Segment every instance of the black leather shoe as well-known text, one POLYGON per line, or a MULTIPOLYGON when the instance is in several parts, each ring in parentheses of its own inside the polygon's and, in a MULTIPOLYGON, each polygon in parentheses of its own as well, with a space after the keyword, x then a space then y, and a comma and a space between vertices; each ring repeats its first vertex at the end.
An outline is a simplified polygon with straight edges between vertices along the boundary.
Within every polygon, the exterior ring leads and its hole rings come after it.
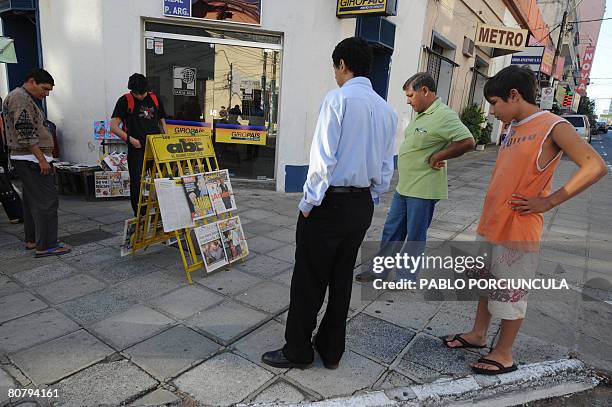
POLYGON ((378 278, 382 278, 377 275, 369 271, 365 271, 365 272, 360 273, 355 276, 355 281, 361 283, 371 282, 378 278))
POLYGON ((315 350, 319 355, 323 363, 324 367, 328 369, 333 370, 337 369, 339 366, 339 362, 334 363, 330 363, 326 362, 321 353, 319 350, 318 346, 315 344, 313 345, 315 350))
POLYGON ((262 362, 274 367, 281 368, 293 368, 306 369, 312 367, 313 363, 308 363, 306 364, 293 362, 287 359, 284 354, 282 349, 278 349, 278 350, 267 352, 263 354, 261 358, 262 362))

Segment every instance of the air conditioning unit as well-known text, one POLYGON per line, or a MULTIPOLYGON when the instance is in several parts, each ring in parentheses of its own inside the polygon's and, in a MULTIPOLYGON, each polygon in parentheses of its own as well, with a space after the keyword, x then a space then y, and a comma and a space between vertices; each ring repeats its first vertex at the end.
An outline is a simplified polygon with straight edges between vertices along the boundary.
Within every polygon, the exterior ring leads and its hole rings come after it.
POLYGON ((23 11, 32 11, 36 10, 35 0, 0 0, 0 13, 14 10, 23 11))
POLYGON ((472 57, 474 53, 474 47, 475 45, 473 40, 467 37, 464 37, 463 45, 462 50, 463 55, 467 56, 468 57, 472 57))

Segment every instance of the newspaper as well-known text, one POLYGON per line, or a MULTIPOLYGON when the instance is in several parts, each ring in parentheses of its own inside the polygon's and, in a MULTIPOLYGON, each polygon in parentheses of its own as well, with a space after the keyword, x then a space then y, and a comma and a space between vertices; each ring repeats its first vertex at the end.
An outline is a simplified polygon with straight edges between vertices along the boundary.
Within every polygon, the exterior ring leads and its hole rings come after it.
POLYGON ((188 204, 183 191, 182 183, 178 179, 162 178, 154 179, 155 186, 155 190, 163 222, 163 228, 165 232, 170 232, 181 229, 192 228, 194 224, 188 204))
POLYGON ((217 223, 210 223, 196 228, 194 229, 196 236, 202 255, 206 270, 209 273, 223 266, 228 264, 227 255, 221 237, 217 223))
POLYGON ((234 195, 229 176, 229 172, 226 168, 226 170, 211 172, 206 174, 206 185, 214 210, 218 214, 225 213, 237 209, 234 197, 234 195))
POLYGON ((195 220, 204 218, 215 214, 208 194, 206 176, 205 174, 192 174, 194 175, 183 176, 182 178, 184 190, 184 196, 186 197, 189 207, 192 219, 195 220))
POLYGON ((118 171, 114 172, 104 171, 99 171, 94 173, 94 189, 96 198, 117 197, 126 197, 130 196, 130 180, 128 171, 118 171))
POLYGON ((131 253, 132 249, 132 237, 136 230, 137 221, 136 217, 125 221, 124 227, 123 240, 121 247, 121 257, 127 256, 131 253))
POLYGON ((123 152, 114 152, 109 154, 102 156, 100 160, 100 165, 104 170, 109 171, 128 171, 127 153, 123 152))
POLYGON ((225 220, 221 220, 217 222, 221 235, 229 262, 232 263, 244 258, 248 255, 248 248, 239 217, 236 216, 225 220))

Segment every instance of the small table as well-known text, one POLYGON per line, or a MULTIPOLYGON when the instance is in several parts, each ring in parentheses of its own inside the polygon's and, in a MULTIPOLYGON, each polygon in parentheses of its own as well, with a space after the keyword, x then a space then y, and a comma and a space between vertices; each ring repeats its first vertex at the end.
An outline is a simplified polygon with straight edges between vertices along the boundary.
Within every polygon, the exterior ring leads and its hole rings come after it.
POLYGON ((84 166, 86 165, 73 165, 69 166, 64 166, 56 167, 56 174, 59 194, 79 194, 82 189, 85 195, 85 200, 90 201, 94 199, 94 173, 101 170, 100 166, 96 165, 84 166))

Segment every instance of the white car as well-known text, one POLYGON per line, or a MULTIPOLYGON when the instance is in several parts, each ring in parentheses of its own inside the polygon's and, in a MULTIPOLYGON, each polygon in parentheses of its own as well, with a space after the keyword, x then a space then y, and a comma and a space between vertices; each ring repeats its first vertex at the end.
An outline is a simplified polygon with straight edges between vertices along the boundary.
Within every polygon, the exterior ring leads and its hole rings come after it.
POLYGON ((561 116, 568 121, 575 129, 580 136, 582 138, 589 143, 591 142, 591 133, 590 124, 587 116, 583 115, 565 115, 561 116))

